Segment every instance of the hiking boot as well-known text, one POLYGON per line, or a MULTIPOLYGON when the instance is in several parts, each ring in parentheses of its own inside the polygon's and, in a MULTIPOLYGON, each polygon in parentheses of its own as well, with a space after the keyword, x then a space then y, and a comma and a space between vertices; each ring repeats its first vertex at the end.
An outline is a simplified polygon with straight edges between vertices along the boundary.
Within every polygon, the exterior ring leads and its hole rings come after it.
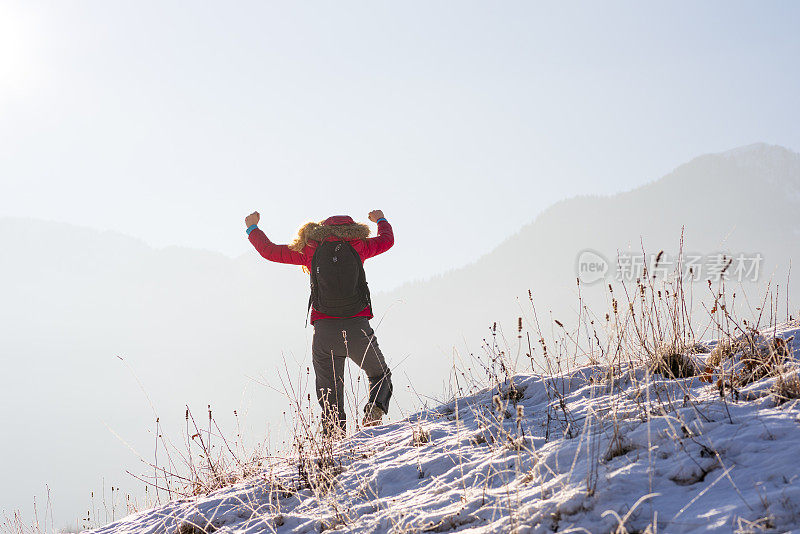
POLYGON ((364 427, 368 427, 377 426, 381 424, 383 415, 386 413, 379 406, 373 405, 370 409, 366 411, 362 424, 364 427))

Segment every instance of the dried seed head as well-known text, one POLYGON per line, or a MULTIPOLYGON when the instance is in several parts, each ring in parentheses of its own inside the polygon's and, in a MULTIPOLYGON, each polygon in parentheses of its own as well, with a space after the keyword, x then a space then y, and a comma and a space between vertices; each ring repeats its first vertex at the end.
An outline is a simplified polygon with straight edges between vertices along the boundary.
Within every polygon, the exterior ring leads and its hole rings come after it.
POLYGON ((503 409, 502 401, 499 395, 494 395, 492 401, 493 399, 493 404, 496 411, 501 412, 503 409))

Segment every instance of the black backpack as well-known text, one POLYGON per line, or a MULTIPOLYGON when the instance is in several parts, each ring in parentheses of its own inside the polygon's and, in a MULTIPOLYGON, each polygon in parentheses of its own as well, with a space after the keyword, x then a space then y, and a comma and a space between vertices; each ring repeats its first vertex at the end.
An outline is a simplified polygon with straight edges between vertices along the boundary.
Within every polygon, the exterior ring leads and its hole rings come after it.
POLYGON ((346 241, 323 241, 316 249, 312 258, 310 277, 311 293, 309 300, 309 311, 312 306, 317 311, 329 316, 346 318, 354 316, 371 304, 363 263, 357 251, 346 241))

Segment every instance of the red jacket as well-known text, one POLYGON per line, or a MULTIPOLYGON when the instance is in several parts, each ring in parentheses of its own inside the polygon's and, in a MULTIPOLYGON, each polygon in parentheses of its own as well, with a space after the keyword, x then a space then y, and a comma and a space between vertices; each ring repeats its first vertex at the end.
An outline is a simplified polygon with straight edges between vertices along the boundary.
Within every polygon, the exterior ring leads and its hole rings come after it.
MULTIPOLYGON (((306 266, 310 271, 313 255, 318 245, 317 241, 309 240, 301 252, 290 249, 287 245, 280 245, 272 243, 261 229, 255 228, 249 233, 249 240, 263 258, 273 262, 306 266)), ((394 242, 393 230, 389 222, 383 219, 378 222, 378 235, 372 238, 351 240, 349 242, 359 255, 362 261, 382 253, 391 248, 394 242)), ((318 319, 331 317, 312 309, 310 320, 312 324, 318 319)), ((369 306, 355 316, 373 318, 372 311, 369 306)), ((338 239, 332 236, 326 239, 332 241, 338 239)))

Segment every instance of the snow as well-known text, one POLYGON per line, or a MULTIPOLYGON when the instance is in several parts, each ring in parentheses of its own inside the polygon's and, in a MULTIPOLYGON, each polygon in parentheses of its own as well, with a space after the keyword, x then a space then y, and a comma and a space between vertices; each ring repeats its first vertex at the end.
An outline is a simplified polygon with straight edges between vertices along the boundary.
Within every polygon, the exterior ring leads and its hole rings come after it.
MULTIPOLYGON (((789 531, 800 528, 800 406, 797 399, 779 403, 770 392, 776 378, 766 378, 741 389, 736 396, 721 397, 717 385, 696 377, 674 380, 636 368, 610 378, 607 366, 586 366, 559 376, 517 375, 495 386, 421 412, 404 420, 360 432, 336 445, 332 458, 341 468, 329 489, 300 484, 296 462, 277 463, 250 480, 204 496, 174 502, 130 516, 93 532, 104 533, 204 532, 191 524, 221 533, 294 532, 583 532, 644 531, 679 532, 714 531, 735 532, 789 531)), ((776 333, 789 341, 796 355, 799 324, 786 324, 776 333)), ((786 372, 798 373, 796 363, 786 372)))

